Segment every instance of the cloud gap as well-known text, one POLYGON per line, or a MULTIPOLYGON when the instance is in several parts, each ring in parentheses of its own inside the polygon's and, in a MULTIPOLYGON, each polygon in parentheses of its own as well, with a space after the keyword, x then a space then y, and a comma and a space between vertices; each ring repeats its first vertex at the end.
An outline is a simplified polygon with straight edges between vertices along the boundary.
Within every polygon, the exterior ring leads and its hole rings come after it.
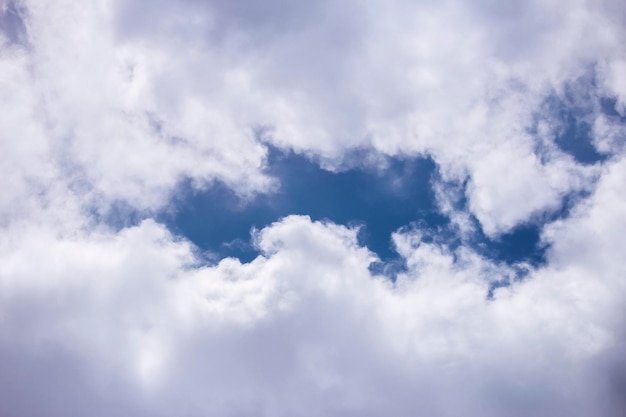
POLYGON ((598 85, 597 76, 594 71, 589 71, 585 75, 573 81, 566 83, 561 91, 554 91, 546 97, 535 115, 533 124, 529 131, 535 137, 548 134, 549 140, 539 141, 536 145, 535 151, 543 160, 550 155, 552 142, 558 150, 572 156, 577 163, 585 165, 591 165, 605 162, 610 155, 598 149, 594 142, 593 124, 598 116, 604 116, 624 122, 626 118, 620 115, 616 110, 616 99, 603 94, 598 85))
MULTIPOLYGON (((447 214, 441 212, 437 204, 432 186, 438 175, 436 162, 429 158, 402 158, 378 157, 376 165, 366 161, 359 166, 354 159, 337 172, 327 171, 305 156, 270 148, 266 172, 280 180, 280 189, 274 193, 256 195, 251 201, 244 200, 223 183, 215 182, 206 189, 196 191, 188 181, 180 186, 177 200, 169 209, 158 214, 157 220, 164 223, 175 233, 188 239, 215 261, 228 257, 235 257, 244 262, 251 262, 259 253, 250 237, 251 231, 260 229, 290 214, 308 215, 313 220, 322 220, 359 228, 359 242, 375 253, 381 260, 370 265, 371 272, 392 277, 405 270, 405 262, 395 249, 391 241, 391 233, 397 232, 419 231, 425 243, 435 243, 446 247, 453 253, 462 246, 467 246, 489 260, 510 265, 528 264, 536 267, 545 264, 546 245, 541 242, 541 230, 546 223, 565 216, 576 199, 572 196, 565 197, 561 207, 554 212, 540 216, 498 237, 487 237, 475 216, 469 215, 476 231, 465 237, 456 229, 447 214)), ((455 204, 455 210, 468 212, 465 181, 460 199, 455 204)))

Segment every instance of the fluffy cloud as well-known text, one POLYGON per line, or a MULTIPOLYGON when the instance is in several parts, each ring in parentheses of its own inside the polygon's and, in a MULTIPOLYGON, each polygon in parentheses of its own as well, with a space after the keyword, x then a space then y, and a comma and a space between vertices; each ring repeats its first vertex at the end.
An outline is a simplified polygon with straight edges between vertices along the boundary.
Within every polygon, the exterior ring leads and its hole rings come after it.
POLYGON ((592 71, 597 96, 616 97, 619 112, 624 102, 620 70, 624 60, 624 9, 618 2, 531 2, 516 6, 503 6, 488 2, 371 2, 366 6, 347 1, 339 3, 315 2, 298 8, 284 3, 168 2, 51 2, 47 3, 4 1, 4 21, 25 23, 6 25, 3 52, 3 101, 13 114, 6 114, 2 129, 13 137, 27 137, 27 151, 6 142, 5 159, 20 164, 35 164, 38 172, 19 172, 6 167, 10 185, 33 179, 50 183, 64 177, 100 204, 119 199, 143 210, 165 205, 173 187, 184 178, 191 178, 199 189, 217 179, 225 182, 245 196, 276 186, 262 174, 266 149, 257 139, 321 158, 329 168, 341 161, 346 150, 365 147, 392 155, 432 154, 448 178, 460 181, 470 178, 469 196, 472 210, 490 234, 498 234, 544 210, 554 207, 564 194, 586 188, 595 177, 553 146, 556 132, 544 123, 542 146, 552 154, 548 160, 537 154, 537 137, 529 135, 543 101, 549 96, 563 96, 566 86, 592 71), (537 191, 513 206, 506 203, 532 187, 537 191), (15 28, 24 26, 26 34, 16 39, 15 28))
MULTIPOLYGON (((619 245, 595 253, 585 249, 606 243, 603 236, 591 241, 585 229, 611 218, 602 200, 616 197, 612 192, 624 170, 624 164, 614 167, 591 202, 573 218, 551 228, 551 265, 533 272, 525 280, 495 291, 493 299, 487 299, 488 283, 515 275, 506 266, 493 264, 464 247, 454 252, 439 245, 423 243, 415 232, 395 235, 396 243, 409 267, 393 284, 386 277, 372 276, 367 267, 374 256, 357 243, 356 231, 332 224, 314 223, 305 217, 289 217, 259 232, 255 239, 263 254, 247 265, 228 258, 213 266, 199 266, 191 248, 150 220, 118 233, 102 232, 62 239, 39 228, 22 232, 20 239, 2 248, 2 301, 3 411, 9 415, 76 415, 96 409, 107 415, 232 415, 251 414, 274 415, 378 415, 389 411, 402 415, 441 413, 452 415, 620 415, 623 372, 623 335, 624 263, 617 255, 619 245)), ((611 235, 618 243, 626 225, 611 224, 611 235)))
POLYGON ((625 6, 619 1, 534 1, 513 5, 484 1, 404 2, 311 2, 297 6, 285 1, 51 1, 47 2, 0 0, 0 189, 0 414, 10 416, 143 415, 452 415, 619 416, 626 407, 625 323, 626 267, 621 251, 626 224, 624 137, 625 6), (452 247, 423 240, 419 230, 396 232, 393 239, 408 268, 394 282, 367 269, 376 256, 358 244, 357 230, 295 216, 280 220, 252 236, 261 255, 248 264, 230 258, 209 265, 191 244, 151 219, 119 230, 98 220, 116 203, 149 215, 168 206, 181 181, 200 189, 220 180, 244 198, 279 186, 265 171, 267 144, 309 155, 329 169, 337 169, 355 148, 392 156, 430 155, 438 164, 441 180, 437 187, 441 208, 469 235, 475 218, 486 233, 495 236, 548 211, 559 209, 563 196, 582 191, 591 193, 566 217, 545 226, 542 239, 550 246, 546 263, 519 279, 513 267, 484 259, 469 246, 452 247), (582 165, 556 144, 564 126, 545 104, 548 99, 583 108, 593 144, 608 157, 605 163, 582 165), (451 199, 468 198, 467 210, 457 211, 451 199), (609 113, 600 106, 604 98, 615 104, 609 113), (493 290, 494 282, 512 284, 493 290))

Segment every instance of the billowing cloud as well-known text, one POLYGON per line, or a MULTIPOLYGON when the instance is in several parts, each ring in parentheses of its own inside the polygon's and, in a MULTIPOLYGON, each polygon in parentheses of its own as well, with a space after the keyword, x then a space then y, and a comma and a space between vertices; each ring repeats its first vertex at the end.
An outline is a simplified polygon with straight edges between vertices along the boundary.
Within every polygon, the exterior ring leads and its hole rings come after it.
POLYGON ((214 266, 199 266, 189 245, 177 240, 151 220, 118 233, 102 232, 62 239, 41 229, 23 231, 12 247, 3 247, 2 296, 3 408, 10 415, 65 415, 97 408, 108 414, 152 415, 160 414, 358 415, 444 413, 452 415, 590 415, 620 415, 623 372, 623 334, 624 264, 617 245, 607 248, 601 245, 619 242, 626 225, 607 224, 609 206, 600 202, 614 197, 625 166, 614 166, 592 201, 571 219, 551 228, 551 264, 487 298, 489 282, 515 276, 506 266, 493 264, 465 248, 455 251, 421 241, 416 233, 395 235, 399 251, 407 258, 408 269, 393 285, 386 277, 372 276, 368 269, 372 254, 357 244, 356 231, 332 224, 314 223, 305 217, 289 217, 259 232, 256 239, 263 254, 248 265, 229 258, 214 266), (590 241, 588 228, 607 232, 590 241))
POLYGON ((0 0, 0 229, 0 414, 8 416, 117 416, 286 415, 621 416, 626 408, 626 310, 626 262, 621 254, 626 231, 625 80, 626 7, 620 1, 558 1, 503 5, 488 1, 428 1, 312 2, 297 5, 284 1, 34 1, 0 0), (359 150, 390 157, 430 156, 438 164, 437 197, 441 209, 460 230, 460 246, 425 238, 418 226, 397 231, 392 238, 405 267, 393 280, 368 268, 377 256, 361 244, 356 228, 290 215, 252 234, 260 255, 248 264, 232 258, 209 263, 199 249, 152 218, 175 203, 177 187, 186 182, 199 191, 219 181, 245 199, 281 187, 266 171, 268 146, 304 154, 330 170, 339 169, 359 150), (510 265, 484 257, 466 238, 478 227, 492 238, 539 217, 547 252, 545 265, 510 265), (558 109, 570 110, 603 160, 583 164, 562 145, 568 128, 558 109), (103 221, 113 206, 142 213, 143 221, 123 227, 103 221), (557 217, 567 196, 577 203, 557 217))

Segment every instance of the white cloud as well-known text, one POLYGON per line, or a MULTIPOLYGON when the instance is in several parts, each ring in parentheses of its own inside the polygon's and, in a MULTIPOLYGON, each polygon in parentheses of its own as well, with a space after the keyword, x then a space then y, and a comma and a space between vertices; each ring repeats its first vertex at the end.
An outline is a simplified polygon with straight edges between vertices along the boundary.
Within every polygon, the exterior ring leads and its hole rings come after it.
POLYGON ((279 1, 270 3, 184 2, 135 3, 90 1, 79 4, 61 0, 44 4, 24 2, 30 44, 5 58, 15 74, 10 82, 21 89, 7 97, 6 106, 21 114, 22 120, 5 131, 16 133, 26 125, 33 131, 21 133, 46 138, 44 157, 86 183, 101 203, 120 198, 143 210, 165 205, 173 187, 183 178, 190 178, 200 188, 218 178, 245 195, 273 187, 270 180, 261 175, 266 150, 255 138, 254 130, 266 127, 265 141, 336 162, 354 147, 371 147, 386 154, 431 154, 450 178, 472 177, 471 208, 488 231, 499 233, 557 204, 561 195, 590 184, 584 168, 562 162, 563 157, 537 164, 534 138, 527 133, 544 98, 594 68, 602 92, 623 101, 619 68, 624 59, 623 8, 614 2, 531 2, 516 6, 481 2, 370 2, 367 6, 349 1, 338 3, 317 2, 296 7, 279 1), (525 203, 501 209, 537 176, 548 178, 525 203), (518 168, 498 171, 499 183, 485 180, 488 163, 518 168), (524 177, 528 183, 516 185, 524 177))
MULTIPOLYGON (((371 3, 366 7, 347 2, 331 6, 321 2, 302 9, 276 4, 260 10, 225 6, 220 1, 187 8, 199 17, 197 31, 189 33, 181 28, 188 20, 172 21, 173 26, 161 33, 153 22, 168 22, 171 15, 142 18, 148 30, 138 39, 167 56, 176 56, 183 67, 179 71, 158 61, 157 71, 165 74, 166 86, 185 92, 204 91, 201 106, 212 106, 214 96, 220 103, 216 118, 222 122, 235 119, 234 126, 273 126, 269 142, 333 159, 354 146, 371 146, 387 154, 431 152, 445 172, 457 177, 469 174, 475 182, 470 197, 475 214, 491 232, 505 231, 537 212, 556 205, 562 194, 585 186, 580 166, 562 163, 560 157, 541 166, 536 162, 522 163, 534 159, 534 140, 525 132, 544 97, 587 71, 589 64, 609 62, 611 69, 623 54, 624 27, 604 7, 583 2, 565 4, 544 2, 509 8, 487 3, 371 3), (502 166, 519 164, 518 169, 497 170, 497 176, 506 184, 529 178, 526 186, 539 175, 550 179, 544 184, 532 182, 541 189, 523 203, 495 210, 483 197, 503 206, 518 194, 519 187, 502 187, 477 178, 494 159, 502 166), (190 57, 180 56, 181 43, 194 51, 190 57), (165 34, 174 36, 174 42, 162 38, 165 34), (493 148, 509 150, 493 155, 493 148), (213 82, 223 80, 218 88, 213 82)), ((608 87, 608 94, 619 94, 619 89, 608 87)), ((170 92, 168 97, 187 96, 170 92)), ((131 23, 139 16, 132 14, 131 23)))
POLYGON ((9 416, 136 415, 459 415, 616 416, 624 410, 625 265, 621 251, 625 229, 623 122, 590 105, 594 144, 611 158, 601 166, 582 166, 554 144, 559 127, 545 114, 531 132, 546 97, 564 97, 566 86, 592 72, 597 82, 593 97, 613 96, 623 116, 624 6, 618 1, 532 2, 505 6, 491 2, 316 2, 295 6, 287 2, 143 2, 58 0, 21 2, 28 41, 17 42, 0 29, 0 230, 0 412, 9 416), (198 189, 220 180, 242 195, 268 191, 276 185, 264 174, 265 142, 316 157, 331 168, 355 148, 369 148, 387 155, 431 155, 440 166, 439 202, 466 234, 471 232, 473 214, 488 234, 498 235, 559 204, 563 195, 584 189, 593 193, 568 217, 545 227, 544 238, 551 246, 547 263, 517 282, 511 267, 491 262, 463 245, 457 249, 422 241, 419 231, 395 233, 393 241, 409 267, 395 284, 367 270, 374 256, 357 243, 356 229, 289 216, 254 235, 262 255, 247 265, 230 258, 205 266, 191 244, 150 219, 117 232, 97 223, 90 214, 120 201, 139 211, 166 207, 177 185, 187 179, 198 189), (468 212, 455 212, 443 183, 467 181, 468 212), (491 283, 509 279, 513 284, 487 296, 491 283))
POLYGON ((374 415, 392 411, 398 414, 445 413, 452 415, 555 415, 590 415, 605 406, 606 415, 618 415, 619 397, 600 398, 611 382, 602 366, 625 366, 613 352, 623 344, 623 265, 617 245, 579 254, 581 244, 597 248, 605 239, 590 240, 585 228, 609 221, 617 243, 626 225, 614 222, 620 214, 608 212, 603 200, 624 194, 612 194, 625 165, 614 165, 586 210, 552 228, 552 264, 507 288, 497 289, 491 301, 486 298, 489 282, 511 274, 507 267, 493 264, 464 248, 453 257, 447 248, 420 242, 418 235, 397 235, 396 241, 410 268, 393 285, 386 278, 371 276, 367 268, 372 254, 357 245, 356 230, 311 221, 304 217, 289 217, 259 232, 258 244, 265 255, 246 265, 229 258, 212 267, 197 265, 189 244, 174 240, 162 227, 150 221, 118 233, 103 232, 63 239, 37 228, 24 233, 2 251, 1 352, 8 365, 1 384, 18 392, 56 392, 54 397, 37 396, 37 401, 25 401, 3 389, 3 408, 10 415, 73 415, 70 401, 79 392, 87 407, 108 411, 108 415, 246 414, 277 415, 374 415), (54 364, 58 361, 70 371, 55 371, 54 364))

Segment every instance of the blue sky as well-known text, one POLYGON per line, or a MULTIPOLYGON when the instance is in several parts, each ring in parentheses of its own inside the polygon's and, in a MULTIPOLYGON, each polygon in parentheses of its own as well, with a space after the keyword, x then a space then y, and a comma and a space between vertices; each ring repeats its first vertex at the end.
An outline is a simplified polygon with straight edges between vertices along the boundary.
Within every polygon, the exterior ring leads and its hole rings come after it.
MULTIPOLYGON (((289 215, 305 215, 316 221, 327 221, 348 226, 360 226, 359 241, 382 260, 374 266, 379 269, 389 262, 396 265, 402 262, 393 245, 391 235, 402 228, 415 228, 427 231, 431 238, 456 247, 463 240, 446 215, 440 212, 433 187, 439 176, 437 163, 429 156, 398 158, 356 150, 344 158, 347 162, 336 168, 324 168, 314 158, 270 146, 265 173, 278 180, 279 188, 267 194, 243 197, 221 182, 211 184, 207 189, 197 190, 187 183, 180 186, 175 203, 160 215, 172 232, 184 236, 215 260, 230 256, 249 262, 259 255, 251 234, 289 215)), ((564 97, 552 96, 547 98, 541 113, 550 115, 559 128, 553 141, 559 150, 571 156, 580 164, 599 164, 607 159, 607 155, 598 151, 594 145, 588 118, 592 113, 594 104, 599 107, 602 114, 622 122, 625 118, 615 111, 616 101, 609 97, 590 96, 594 80, 590 78, 577 81, 577 86, 567 85, 564 97)), ((513 265, 527 262, 536 265, 545 262, 546 243, 541 241, 541 229, 547 223, 568 216, 569 212, 586 193, 573 192, 563 196, 558 206, 524 222, 499 236, 486 236, 475 218, 476 229, 469 242, 472 247, 488 258, 513 265)), ((458 201, 459 209, 466 209, 467 200, 458 201)))
MULTIPOLYGON (((335 172, 326 170, 307 157, 272 149, 268 161, 267 173, 278 179, 281 184, 276 191, 249 199, 238 196, 221 182, 210 186, 207 190, 195 191, 188 185, 183 186, 175 205, 161 216, 172 231, 189 239, 209 256, 218 259, 232 255, 248 263, 258 255, 251 236, 252 231, 261 229, 289 215, 305 215, 316 221, 327 221, 348 226, 358 226, 360 242, 377 255, 383 264, 400 260, 391 239, 392 233, 404 228, 414 228, 427 231, 433 239, 458 247, 461 238, 451 225, 448 217, 440 213, 432 187, 437 174, 436 164, 430 158, 398 159, 385 158, 379 165, 348 167, 335 172)), ((522 224, 511 231, 495 238, 486 237, 479 228, 472 237, 472 245, 487 257, 512 264, 523 262, 542 263, 545 248, 540 241, 541 220, 522 224)))
POLYGON ((251 228, 260 229, 290 214, 308 215, 313 220, 326 220, 343 225, 362 225, 361 238, 370 248, 384 258, 392 257, 391 232, 418 220, 436 226, 445 221, 438 215, 430 183, 435 167, 433 161, 425 159, 385 161, 390 166, 383 168, 353 168, 338 172, 327 171, 305 157, 273 150, 269 158, 268 173, 280 180, 280 188, 271 194, 256 196, 251 202, 241 198, 220 183, 203 192, 185 190, 188 196, 182 199, 171 223, 174 230, 191 239, 203 249, 214 250, 225 255, 229 254, 228 248, 224 245, 236 240, 249 244, 251 228))
POLYGON ((20 417, 337 416, 378 416, 523 417, 528 416, 619 417, 626 411, 626 280, 626 216, 626 4, 619 0, 498 3, 480 0, 413 1, 393 0, 341 1, 109 0, 0 0, 0 415, 20 417))

